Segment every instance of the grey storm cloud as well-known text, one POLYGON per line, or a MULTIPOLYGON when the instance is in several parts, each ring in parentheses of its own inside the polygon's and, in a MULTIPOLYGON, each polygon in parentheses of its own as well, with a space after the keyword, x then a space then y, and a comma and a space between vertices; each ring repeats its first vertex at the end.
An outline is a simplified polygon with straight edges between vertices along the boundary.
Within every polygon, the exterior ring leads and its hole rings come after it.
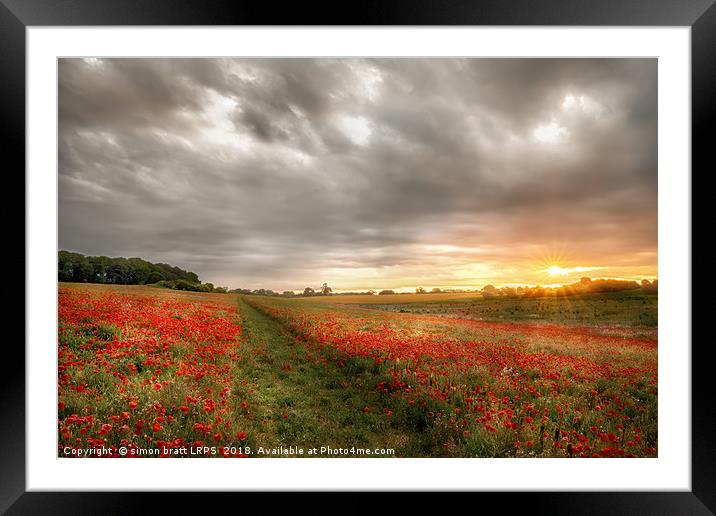
POLYGON ((443 276, 440 256, 424 250, 431 245, 456 245, 465 251, 454 263, 480 259, 493 263, 517 263, 530 246, 566 245, 582 261, 654 267, 657 236, 657 61, 649 59, 72 59, 59 62, 59 248, 91 254, 138 257, 171 263, 196 271, 202 279, 238 287, 298 288, 331 280, 327 272, 341 269, 390 271, 402 267, 423 278, 443 276), (479 259, 469 252, 479 248, 479 259))

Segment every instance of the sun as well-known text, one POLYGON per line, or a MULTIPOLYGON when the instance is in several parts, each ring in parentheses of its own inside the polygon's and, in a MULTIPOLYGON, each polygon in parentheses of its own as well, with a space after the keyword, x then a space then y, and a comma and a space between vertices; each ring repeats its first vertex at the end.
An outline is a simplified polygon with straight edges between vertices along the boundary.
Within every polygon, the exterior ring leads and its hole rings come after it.
POLYGON ((573 254, 566 244, 554 244, 546 248, 536 249, 530 264, 533 273, 537 274, 541 281, 551 284, 560 283, 577 270, 573 265, 574 263, 573 254))
POLYGON ((557 265, 551 265, 543 270, 545 272, 552 276, 564 276, 568 275, 570 271, 567 269, 557 265))

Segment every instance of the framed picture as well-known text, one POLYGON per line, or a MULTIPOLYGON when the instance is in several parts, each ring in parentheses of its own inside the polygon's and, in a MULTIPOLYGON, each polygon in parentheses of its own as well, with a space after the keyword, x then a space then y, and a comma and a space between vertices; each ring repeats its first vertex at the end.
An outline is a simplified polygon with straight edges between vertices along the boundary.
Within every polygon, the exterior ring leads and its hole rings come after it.
POLYGON ((296 12, 186 1, 130 7, 123 2, 4 2, 0 9, 6 150, 26 172, 26 346, 5 378, 2 507, 11 513, 103 511, 114 505, 145 507, 127 491, 470 491, 549 511, 631 513, 635 511, 708 514, 714 512, 712 411, 708 411, 705 353, 691 343, 691 169, 710 162, 705 129, 713 119, 715 9, 711 1, 603 3, 521 2, 419 6, 401 2, 357 5, 352 18, 319 9, 296 12))

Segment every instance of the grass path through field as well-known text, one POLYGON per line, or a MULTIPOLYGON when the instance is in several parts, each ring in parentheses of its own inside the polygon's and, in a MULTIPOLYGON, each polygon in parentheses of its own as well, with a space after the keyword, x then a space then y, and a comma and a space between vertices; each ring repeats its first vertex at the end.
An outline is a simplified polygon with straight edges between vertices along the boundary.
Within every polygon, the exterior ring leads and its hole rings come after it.
POLYGON ((299 446, 306 448, 326 446, 339 447, 400 448, 408 439, 390 427, 378 401, 374 387, 359 375, 354 375, 330 363, 321 362, 316 351, 299 342, 287 329, 240 298, 239 302, 248 349, 241 372, 252 382, 250 416, 255 426, 252 433, 252 447, 299 446), (367 413, 362 410, 366 405, 371 409, 367 413))

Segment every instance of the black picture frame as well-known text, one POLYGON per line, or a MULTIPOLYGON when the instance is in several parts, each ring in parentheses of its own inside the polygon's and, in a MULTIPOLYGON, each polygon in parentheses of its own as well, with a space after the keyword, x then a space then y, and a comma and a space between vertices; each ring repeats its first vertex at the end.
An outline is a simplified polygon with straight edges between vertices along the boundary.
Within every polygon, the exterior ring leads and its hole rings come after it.
MULTIPOLYGON (((269 3, 187 0, 0 0, 0 96, 6 177, 20 180, 19 170, 25 170, 25 30, 29 26, 150 25, 456 25, 691 26, 692 90, 692 181, 697 169, 703 174, 716 169, 707 130, 716 120, 716 101, 712 94, 716 85, 716 0, 545 0, 433 1, 429 2, 374 0, 353 2, 349 4, 287 3, 278 7, 269 3)), ((709 383, 711 371, 705 346, 692 346, 692 488, 691 492, 478 493, 480 497, 499 503, 508 497, 512 510, 524 504, 526 510, 559 514, 715 514, 716 502, 716 435, 709 383)), ((25 485, 25 393, 25 354, 20 346, 3 350, 5 363, 0 394, 0 458, 3 478, 0 482, 0 509, 11 514, 78 514, 147 512, 154 503, 168 513, 172 506, 185 504, 186 494, 178 493, 153 495, 152 499, 125 492, 101 493, 70 493, 26 492, 25 485)), ((24 182, 11 192, 25 191, 24 182)), ((222 493, 220 502, 233 494, 222 493)), ((33 272, 25 269, 25 279, 33 272)))

